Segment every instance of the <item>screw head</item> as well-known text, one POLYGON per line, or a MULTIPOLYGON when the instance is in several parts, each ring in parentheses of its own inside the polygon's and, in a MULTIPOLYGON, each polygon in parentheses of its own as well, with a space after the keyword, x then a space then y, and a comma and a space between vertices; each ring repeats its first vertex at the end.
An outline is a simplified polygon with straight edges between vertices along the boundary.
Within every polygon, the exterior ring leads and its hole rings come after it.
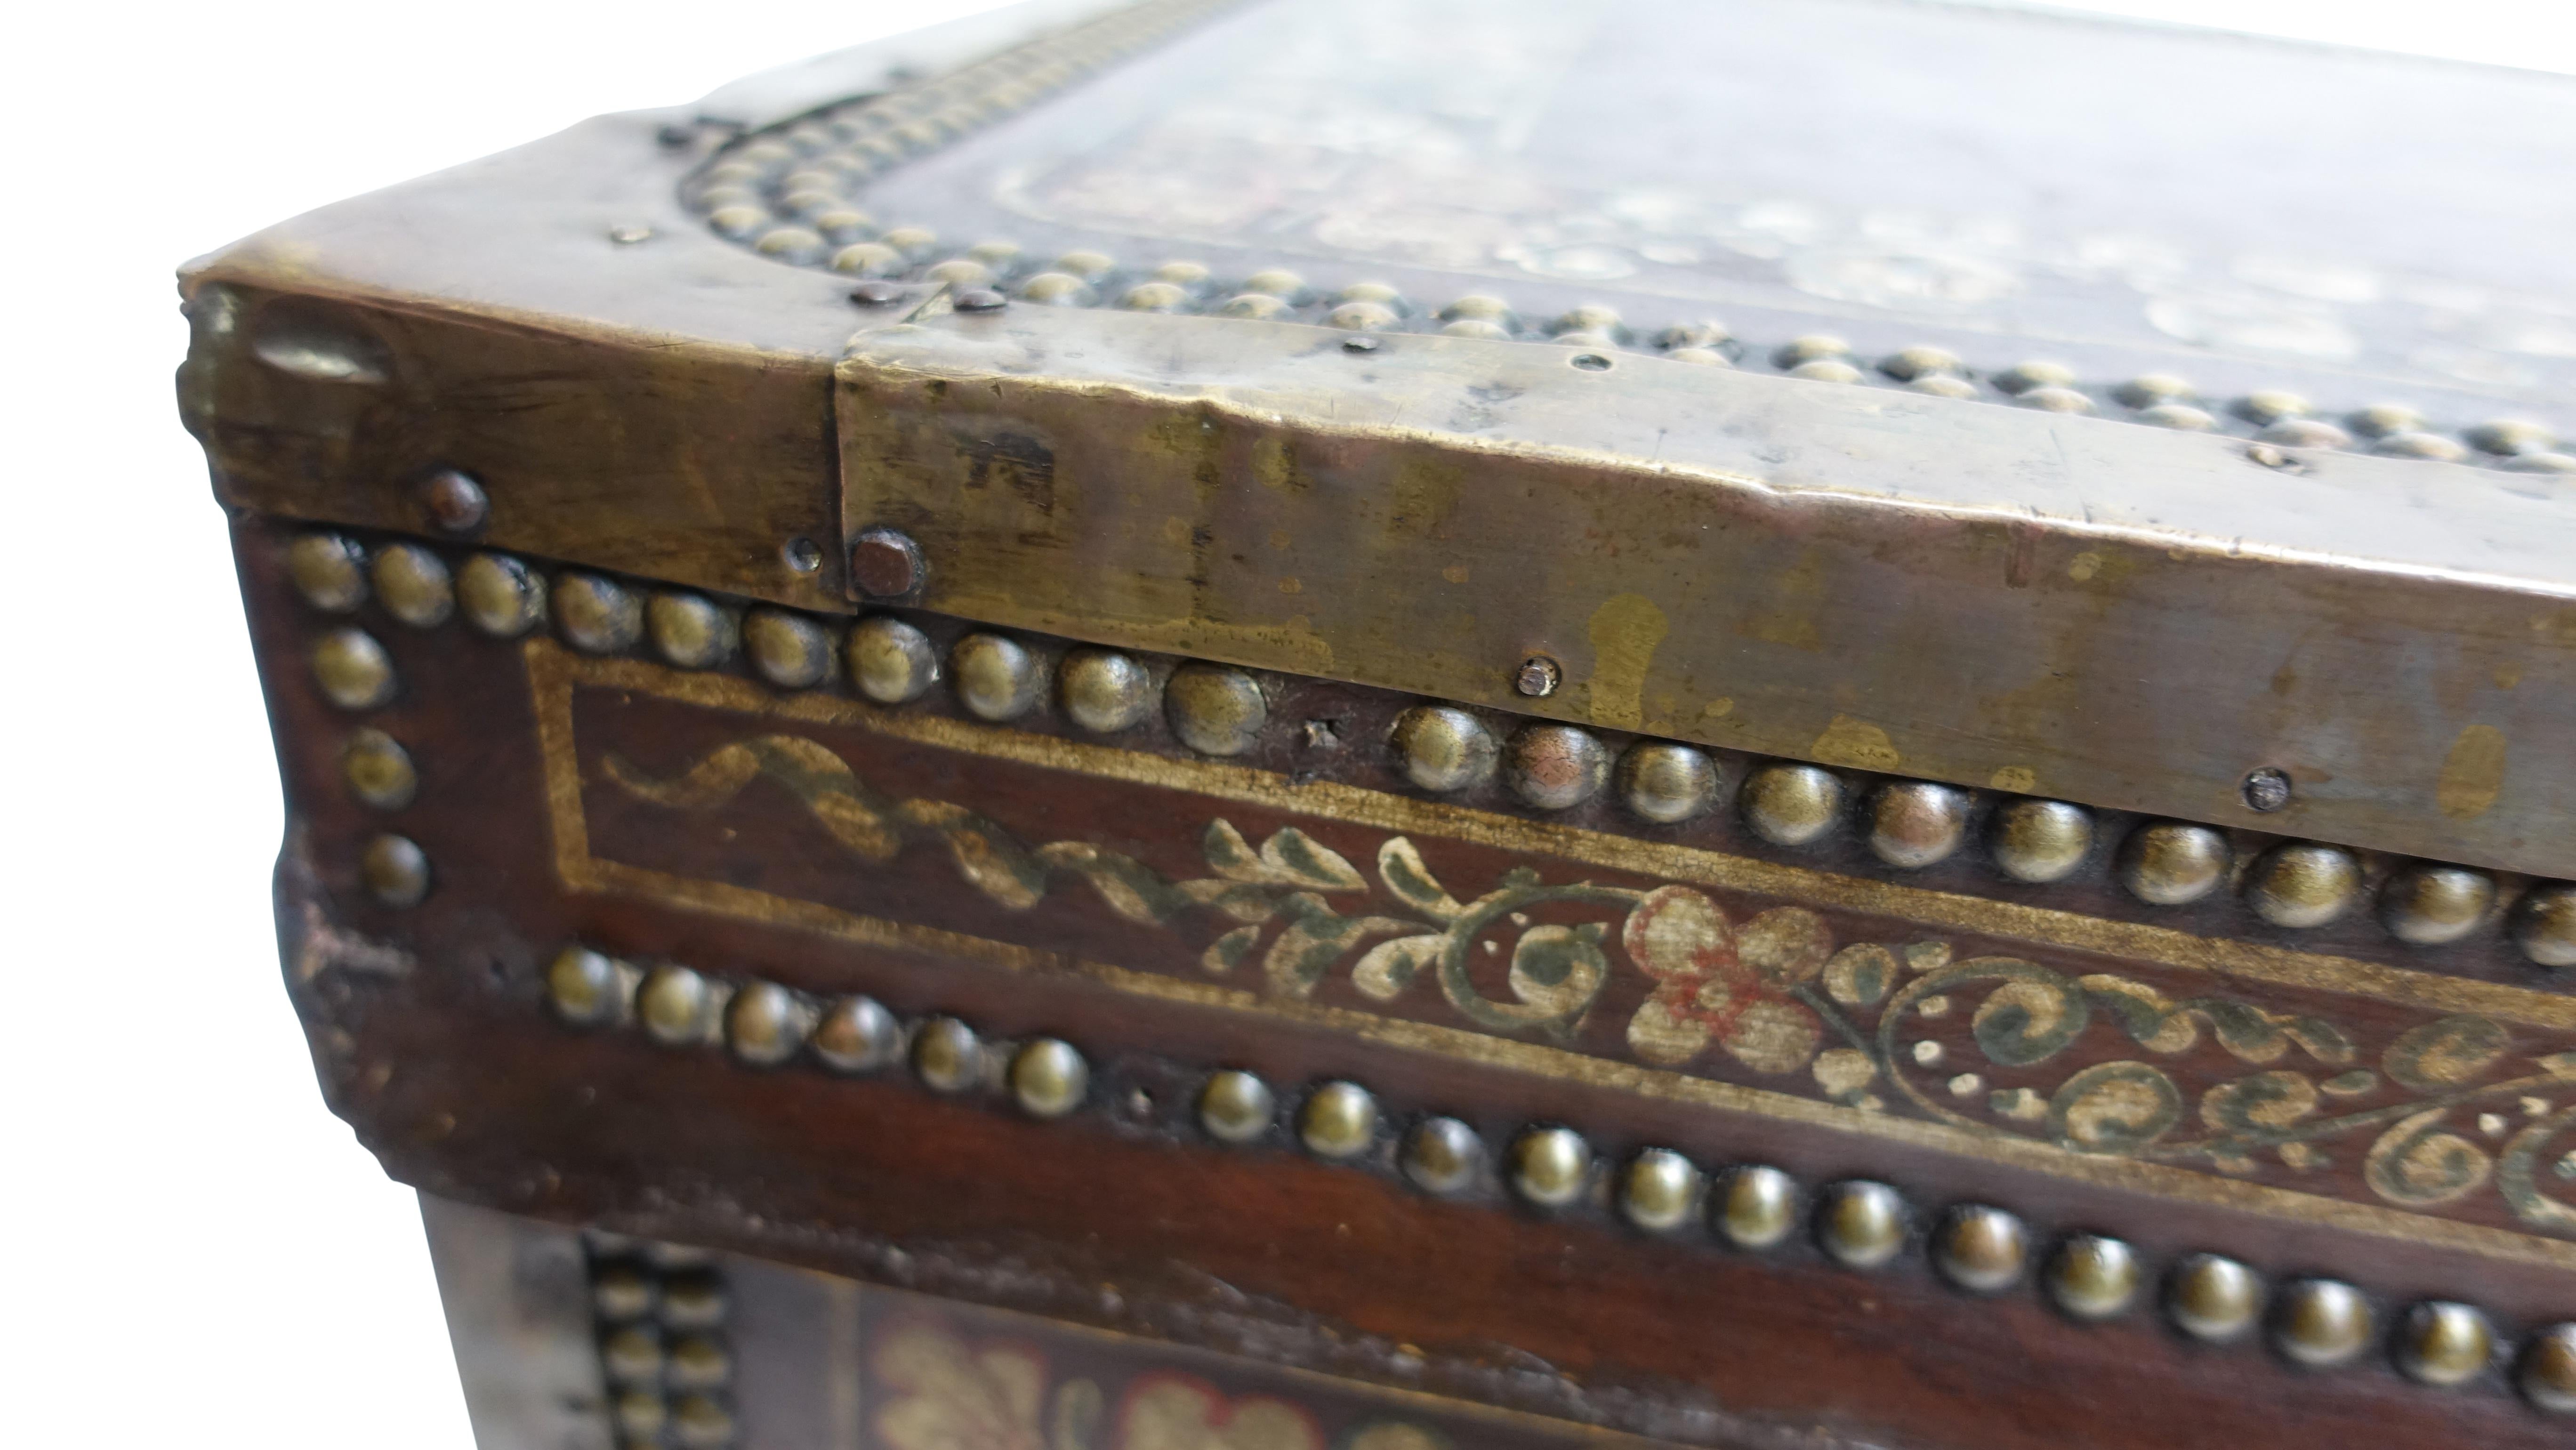
POLYGON ((2289 804, 2292 796, 2292 783, 2287 773, 2277 768, 2268 766, 2253 770, 2244 779, 2241 790, 2244 802, 2250 809, 2262 813, 2278 812, 2289 804))
POLYGON ((863 530, 852 543, 850 553, 852 577, 862 593, 875 598, 898 598, 912 594, 922 583, 923 559, 919 547, 908 535, 891 528, 873 526, 863 530))
POLYGON ((967 288, 957 293, 952 300, 953 309, 962 312, 988 312, 1001 310, 1007 306, 1007 297, 999 290, 987 287, 967 288))
POLYGON ((485 491, 476 479, 460 470, 444 469, 429 476, 421 486, 421 497, 430 523, 442 532, 455 535, 471 534, 482 527, 488 516, 489 503, 485 491))
POLYGON ((657 133, 658 144, 667 149, 678 149, 687 147, 695 141, 697 133, 694 126, 681 123, 673 123, 662 126, 657 133))
POLYGON ((1365 335, 1355 335, 1343 339, 1341 346, 1348 353, 1367 353, 1377 351, 1381 344, 1377 338, 1365 335))
POLYGON ((1552 658, 1538 653, 1526 659, 1515 672, 1514 686, 1518 693, 1527 697, 1542 698, 1552 695, 1560 686, 1562 679, 1561 666, 1552 658))
POLYGON ((877 307, 893 304, 902 298, 905 289, 893 282, 884 280, 869 280, 856 285, 848 294, 851 301, 862 306, 877 307))

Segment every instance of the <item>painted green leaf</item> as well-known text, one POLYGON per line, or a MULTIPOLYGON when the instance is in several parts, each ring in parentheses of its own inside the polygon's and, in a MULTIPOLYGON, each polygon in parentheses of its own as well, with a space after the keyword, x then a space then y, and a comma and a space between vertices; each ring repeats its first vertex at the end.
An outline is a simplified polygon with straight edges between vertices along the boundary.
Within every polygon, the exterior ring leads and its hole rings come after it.
POLYGON ((2459 1014, 2424 1024, 2401 1035, 2386 1051, 2382 1065, 2390 1078, 2419 1091, 2435 1091, 2467 1085, 2485 1074, 2505 1052, 2510 1042, 2504 1026, 2484 1016, 2459 1014))
POLYGON ((2177 1087, 2163 1071, 2143 1062, 2128 1060, 2103 1063, 2075 1074, 2064 1083, 2050 1103, 2049 1130, 2061 1144, 2081 1151, 2116 1154, 2133 1152, 2158 1140, 2179 1121, 2183 1104, 2177 1087))
POLYGON ((1439 933, 1393 938, 1371 947, 1353 969, 1352 982, 1359 991, 1375 1000, 1390 1000, 1402 993, 1423 970, 1433 967, 1447 938, 1439 933))
POLYGON ((1415 910, 1436 921, 1452 921, 1466 909, 1448 893, 1426 867, 1418 850, 1408 838, 1399 836, 1388 839, 1381 847, 1378 858, 1379 874, 1390 892, 1415 910))
POLYGON ((2007 976, 1979 1005, 1972 1020, 1972 1033, 1989 1060, 2001 1066, 2020 1067, 2042 1062, 2066 1048, 2083 1030, 2091 1017, 2087 997, 2074 981, 2045 968, 2012 959, 1992 958, 1963 963, 1950 972, 2007 976))

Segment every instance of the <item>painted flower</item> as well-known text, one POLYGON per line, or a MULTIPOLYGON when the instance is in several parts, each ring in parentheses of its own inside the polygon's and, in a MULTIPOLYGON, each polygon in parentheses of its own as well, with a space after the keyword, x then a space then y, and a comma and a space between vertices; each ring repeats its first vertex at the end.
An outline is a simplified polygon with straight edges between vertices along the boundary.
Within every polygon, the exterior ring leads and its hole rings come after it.
POLYGON ((1765 1074, 1788 1073, 1806 1063, 1820 1044, 1823 1023, 1789 990, 1819 974, 1832 954, 1832 939, 1820 917, 1801 908, 1770 909, 1736 929, 1708 896, 1686 887, 1666 886, 1649 893, 1629 914, 1621 938, 1630 958, 1659 983, 1628 1024, 1628 1044, 1642 1059, 1663 1064, 1687 1063, 1713 1040, 1748 1067, 1765 1074))
POLYGON ((1137 1377, 1124 1394, 1117 1422, 1116 1450, 1323 1450, 1323 1437, 1314 1419, 1304 1410, 1284 1400, 1258 1394, 1230 1399, 1204 1380, 1173 1372, 1154 1372, 1137 1377))
POLYGON ((1043 1355, 1027 1345, 989 1342, 972 1345, 935 1323, 919 1322, 896 1329, 878 1343, 871 1366, 887 1397, 874 1419, 878 1439, 890 1450, 1048 1450, 1040 1422, 1048 1372, 1043 1355))

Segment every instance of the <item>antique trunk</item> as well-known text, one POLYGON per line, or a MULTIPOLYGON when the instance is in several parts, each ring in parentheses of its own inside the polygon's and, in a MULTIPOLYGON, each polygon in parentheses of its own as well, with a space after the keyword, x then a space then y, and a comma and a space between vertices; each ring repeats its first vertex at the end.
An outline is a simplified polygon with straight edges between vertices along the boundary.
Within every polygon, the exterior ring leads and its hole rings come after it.
POLYGON ((664 1445, 695 1450, 1394 1450, 1591 1443, 1914 1450, 2563 1444, 2576 1385, 2576 470, 2549 430, 2576 411, 2576 88, 2535 75, 1896 0, 1160 0, 1045 3, 750 79, 688 109, 620 116, 280 226, 188 268, 181 404, 231 516, 290 808, 276 889, 287 982, 330 1104, 423 1200, 483 1450, 664 1445))

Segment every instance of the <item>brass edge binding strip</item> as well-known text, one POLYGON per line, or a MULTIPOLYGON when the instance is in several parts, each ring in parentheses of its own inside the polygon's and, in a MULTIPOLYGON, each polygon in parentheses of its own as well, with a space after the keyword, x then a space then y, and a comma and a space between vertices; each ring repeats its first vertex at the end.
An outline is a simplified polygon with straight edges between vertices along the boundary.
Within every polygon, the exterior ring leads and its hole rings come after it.
POLYGON ((723 1328, 730 1308, 726 1285, 712 1255, 702 1250, 590 1230, 583 1234, 592 1312, 603 1374, 610 1391, 610 1416, 621 1450, 731 1450, 737 1439, 731 1388, 734 1376, 733 1353, 723 1328))

